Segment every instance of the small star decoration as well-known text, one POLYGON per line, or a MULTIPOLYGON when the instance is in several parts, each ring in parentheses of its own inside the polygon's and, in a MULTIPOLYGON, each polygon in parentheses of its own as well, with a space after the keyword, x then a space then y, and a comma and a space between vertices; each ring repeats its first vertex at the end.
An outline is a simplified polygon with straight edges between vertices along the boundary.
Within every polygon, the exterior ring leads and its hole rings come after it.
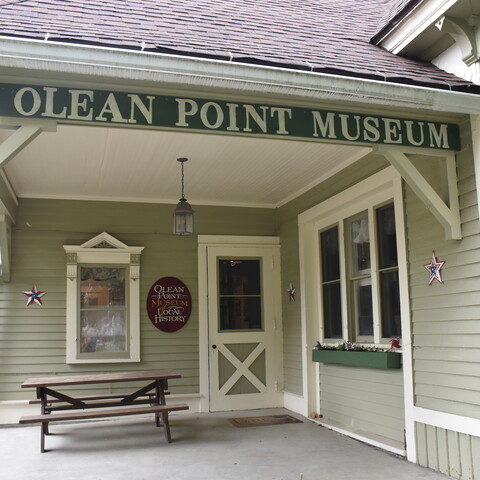
POLYGON ((47 293, 44 291, 38 291, 37 286, 33 284, 31 291, 23 291, 22 293, 28 297, 29 297, 26 305, 28 306, 33 302, 34 302, 39 305, 42 305, 41 297, 47 293))
POLYGON ((430 264, 425 264, 424 267, 430 274, 429 283, 428 283, 430 287, 436 278, 439 282, 443 284, 444 283, 441 276, 441 269, 445 263, 445 261, 437 261, 437 259, 434 250, 432 253, 432 259, 430 264))
POLYGON ((289 296, 289 302, 295 301, 295 288, 294 288, 292 283, 291 282, 288 290, 289 296))

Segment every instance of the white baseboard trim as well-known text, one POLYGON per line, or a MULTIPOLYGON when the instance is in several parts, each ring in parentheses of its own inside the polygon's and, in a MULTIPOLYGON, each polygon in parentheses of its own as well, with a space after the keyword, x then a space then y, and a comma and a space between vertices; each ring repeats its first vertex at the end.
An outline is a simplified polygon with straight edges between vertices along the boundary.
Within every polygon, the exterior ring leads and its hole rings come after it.
POLYGON ((293 412, 297 413, 306 417, 309 414, 305 410, 305 401, 303 396, 301 395, 294 394, 290 392, 284 392, 284 408, 285 408, 293 412))
POLYGON ((381 449, 397 455, 405 457, 406 453, 405 449, 386 443, 382 441, 368 436, 364 434, 355 432, 339 426, 324 422, 319 419, 310 419, 311 421, 327 428, 341 434, 365 443, 381 449))

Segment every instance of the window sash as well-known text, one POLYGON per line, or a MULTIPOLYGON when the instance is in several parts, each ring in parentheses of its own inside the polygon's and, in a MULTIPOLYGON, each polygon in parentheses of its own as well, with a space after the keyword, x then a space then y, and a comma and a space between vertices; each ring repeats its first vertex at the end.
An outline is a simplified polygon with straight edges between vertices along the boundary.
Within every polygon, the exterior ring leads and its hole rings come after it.
POLYGON ((78 312, 77 317, 78 340, 77 353, 78 358, 120 358, 129 356, 129 344, 128 340, 130 328, 129 307, 129 291, 128 287, 129 269, 127 265, 104 264, 80 264, 77 297, 78 312), (85 275, 89 275, 89 279, 81 280, 85 275))
POLYGON ((398 259, 396 265, 379 268, 382 261, 379 250, 382 241, 379 237, 378 221, 379 211, 392 205, 394 227, 395 221, 394 201, 391 199, 378 205, 372 205, 362 212, 352 215, 339 216, 338 223, 319 231, 320 247, 320 280, 321 290, 320 295, 322 306, 322 340, 337 341, 341 338, 365 344, 371 343, 380 344, 388 343, 389 339, 385 334, 401 330, 399 313, 400 308, 398 259), (342 301, 341 305, 342 329, 341 336, 337 330, 333 335, 332 320, 327 316, 331 314, 326 297, 328 288, 335 281, 324 281, 324 261, 325 253, 322 249, 322 233, 337 227, 339 231, 340 273, 340 279, 335 279, 340 285, 342 301), (365 216, 368 218, 368 222, 370 263, 369 268, 351 268, 355 256, 352 252, 352 223, 365 216), (367 282, 371 287, 371 328, 363 326, 359 308, 360 295, 356 291, 357 287, 367 288, 367 282), (388 304, 382 298, 385 294, 385 285, 382 286, 382 275, 386 276, 389 272, 396 272, 396 279, 397 290, 392 295, 396 296, 397 308, 392 311, 388 311, 388 304), (390 313, 390 323, 384 319, 385 313, 390 313))

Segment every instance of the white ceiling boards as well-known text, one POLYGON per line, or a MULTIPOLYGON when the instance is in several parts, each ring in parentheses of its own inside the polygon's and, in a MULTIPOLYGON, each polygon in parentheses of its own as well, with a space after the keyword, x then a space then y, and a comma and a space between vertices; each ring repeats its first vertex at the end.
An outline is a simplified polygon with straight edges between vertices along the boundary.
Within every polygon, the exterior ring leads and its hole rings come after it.
MULTIPOLYGON (((256 207, 277 207, 367 154, 370 147, 337 145, 291 140, 210 135, 194 133, 110 128, 105 127, 58 125, 56 132, 44 131, 12 159, 4 170, 17 197, 156 202, 177 203, 180 194, 177 157, 186 157, 190 159, 186 173, 186 195, 193 204, 240 205, 256 207)), ((12 135, 12 130, 0 129, 0 142, 12 135)))

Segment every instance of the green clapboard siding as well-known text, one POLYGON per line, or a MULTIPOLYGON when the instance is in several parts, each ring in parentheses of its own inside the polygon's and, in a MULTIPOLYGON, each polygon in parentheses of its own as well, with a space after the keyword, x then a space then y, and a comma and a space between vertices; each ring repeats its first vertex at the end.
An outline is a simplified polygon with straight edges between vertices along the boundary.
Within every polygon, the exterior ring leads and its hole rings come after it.
MULTIPOLYGON (((406 186, 406 217, 408 237, 408 251, 413 340, 414 376, 414 389, 416 406, 480 419, 478 404, 480 396, 480 276, 480 238, 478 226, 478 214, 472 151, 468 147, 457 154, 457 170, 463 239, 459 241, 446 241, 443 228, 412 191, 406 186), (433 249, 438 259, 446 262, 442 270, 444 285, 436 281, 428 285, 429 275, 422 265, 430 262, 433 249)), ((438 192, 445 196, 446 189, 445 176, 440 163, 429 169, 433 162, 417 159, 417 165, 422 165, 422 172, 438 192)), ((464 139, 465 144, 470 145, 469 139, 464 139)))
MULTIPOLYGON (((197 236, 177 237, 172 234, 172 205, 26 199, 20 199, 17 222, 12 238, 12 277, 10 283, 0 285, 0 400, 31 399, 35 392, 21 390, 20 385, 29 376, 144 369, 172 368, 181 372, 183 378, 173 381, 171 387, 172 393, 199 393, 198 277, 197 236), (65 364, 66 266, 66 255, 62 245, 79 245, 105 231, 131 246, 145 246, 141 258, 140 298, 141 318, 141 363, 70 365, 65 364), (178 277, 189 287, 194 307, 187 326, 173 334, 160 332, 151 323, 147 315, 145 305, 147 294, 152 284, 164 275, 178 277), (34 283, 47 294, 42 298, 43 306, 34 305, 26 306, 26 297, 20 292, 30 289, 34 283)), ((213 207, 195 206, 197 234, 275 235, 276 210, 266 209, 213 207)), ((104 389, 113 392, 117 387, 113 385, 104 389)))
POLYGON ((323 421, 335 424, 375 438, 382 437, 385 443, 398 447, 403 447, 404 437, 404 424, 403 375, 401 370, 381 370, 356 367, 356 368, 323 364, 320 368, 320 407, 323 421))
POLYGON ((427 425, 420 423, 416 423, 416 432, 418 463, 423 466, 439 471, 451 478, 466 480, 472 480, 476 478, 480 478, 480 438, 467 435, 427 425))

